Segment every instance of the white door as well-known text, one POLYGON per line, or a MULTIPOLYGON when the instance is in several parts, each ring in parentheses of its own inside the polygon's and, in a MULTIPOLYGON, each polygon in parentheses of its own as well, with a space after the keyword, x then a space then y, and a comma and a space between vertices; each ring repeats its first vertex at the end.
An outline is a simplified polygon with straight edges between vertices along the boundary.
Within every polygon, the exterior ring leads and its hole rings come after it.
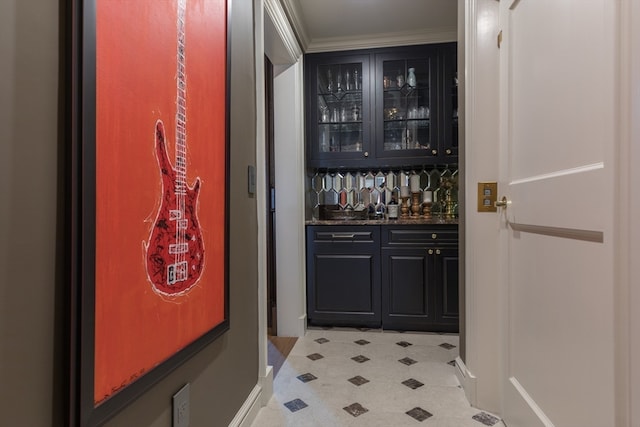
POLYGON ((614 172, 613 164, 616 136, 616 5, 614 0, 500 0, 500 23, 504 36, 500 52, 501 64, 501 154, 500 188, 509 201, 508 207, 502 209, 501 271, 504 287, 505 327, 503 401, 504 420, 508 426, 606 427, 614 425, 614 278, 613 264, 614 172))

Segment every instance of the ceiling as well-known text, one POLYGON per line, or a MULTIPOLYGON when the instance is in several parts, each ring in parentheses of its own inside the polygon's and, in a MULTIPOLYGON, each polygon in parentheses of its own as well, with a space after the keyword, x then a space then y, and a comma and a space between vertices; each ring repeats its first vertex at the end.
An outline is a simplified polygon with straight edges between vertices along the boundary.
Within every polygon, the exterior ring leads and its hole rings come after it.
POLYGON ((281 0, 285 10, 302 47, 305 52, 311 52, 426 43, 457 40, 457 0, 281 0))

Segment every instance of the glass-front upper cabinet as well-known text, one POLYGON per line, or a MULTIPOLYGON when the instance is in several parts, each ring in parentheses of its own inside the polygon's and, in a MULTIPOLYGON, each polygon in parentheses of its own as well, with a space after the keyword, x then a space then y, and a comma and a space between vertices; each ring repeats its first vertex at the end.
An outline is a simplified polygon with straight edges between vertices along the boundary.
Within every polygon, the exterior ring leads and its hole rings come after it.
POLYGON ((457 48, 456 44, 448 44, 441 49, 442 75, 443 96, 442 109, 442 145, 443 155, 447 157, 457 157, 459 152, 458 147, 458 120, 458 86, 459 80, 457 70, 457 48))
POLYGON ((455 42, 425 45, 310 54, 305 55, 305 83, 306 145, 308 166, 319 168, 341 168, 396 167, 457 162, 458 150, 458 99, 456 71, 457 60, 455 42))
POLYGON ((437 100, 437 49, 423 46, 416 48, 409 48, 388 53, 376 54, 376 78, 375 85, 377 94, 375 111, 376 127, 376 157, 381 158, 407 158, 439 156, 436 121, 438 113, 436 106, 437 100))
POLYGON ((308 153, 309 165, 323 167, 341 167, 346 161, 351 165, 367 162, 370 151, 370 137, 371 125, 370 110, 369 55, 339 55, 316 55, 307 59, 306 68, 308 94, 306 102, 308 153))

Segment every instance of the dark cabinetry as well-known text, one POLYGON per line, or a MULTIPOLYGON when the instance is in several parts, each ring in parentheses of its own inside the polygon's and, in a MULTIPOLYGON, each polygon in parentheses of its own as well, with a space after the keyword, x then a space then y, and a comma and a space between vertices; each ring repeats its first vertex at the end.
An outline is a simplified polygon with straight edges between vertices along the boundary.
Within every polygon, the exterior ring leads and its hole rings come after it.
POLYGON ((369 158, 371 151, 371 107, 370 54, 337 53, 333 55, 322 54, 308 57, 306 61, 306 99, 308 154, 308 165, 313 166, 325 167, 330 165, 347 164, 358 166, 369 164, 369 158))
POLYGON ((391 225, 345 226, 307 226, 307 315, 310 323, 316 325, 340 325, 382 327, 388 329, 454 332, 458 330, 458 240, 457 225, 435 225, 431 226, 413 225, 399 226, 391 225))
POLYGON ((457 162, 458 150, 458 85, 457 62, 457 48, 456 44, 449 44, 441 47, 440 76, 439 89, 442 91, 440 97, 442 99, 440 119, 440 155, 446 159, 455 158, 457 162))
POLYGON ((308 165, 312 167, 336 168, 391 167, 457 162, 457 110, 456 43, 316 54, 305 56, 306 80, 306 129, 308 165))
POLYGON ((458 331, 458 242, 457 225, 439 225, 434 227, 412 226, 382 226, 381 246, 382 323, 388 328, 432 331, 453 332, 458 331))
POLYGON ((376 327, 380 325, 380 249, 379 245, 380 231, 378 226, 358 226, 354 227, 336 226, 319 226, 317 227, 307 227, 307 316, 312 323, 319 325, 358 325, 376 327))

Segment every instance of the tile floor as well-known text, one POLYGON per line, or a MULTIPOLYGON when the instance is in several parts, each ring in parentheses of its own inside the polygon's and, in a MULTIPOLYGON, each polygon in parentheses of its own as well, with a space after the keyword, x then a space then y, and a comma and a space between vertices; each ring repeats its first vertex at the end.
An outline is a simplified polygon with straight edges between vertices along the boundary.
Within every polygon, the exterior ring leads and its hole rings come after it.
POLYGON ((458 336, 447 334, 402 333, 374 330, 314 329, 298 340, 274 380, 274 394, 267 406, 261 409, 252 427, 402 427, 407 426, 462 427, 505 426, 495 415, 470 407, 456 377, 453 361, 458 354, 458 336))

